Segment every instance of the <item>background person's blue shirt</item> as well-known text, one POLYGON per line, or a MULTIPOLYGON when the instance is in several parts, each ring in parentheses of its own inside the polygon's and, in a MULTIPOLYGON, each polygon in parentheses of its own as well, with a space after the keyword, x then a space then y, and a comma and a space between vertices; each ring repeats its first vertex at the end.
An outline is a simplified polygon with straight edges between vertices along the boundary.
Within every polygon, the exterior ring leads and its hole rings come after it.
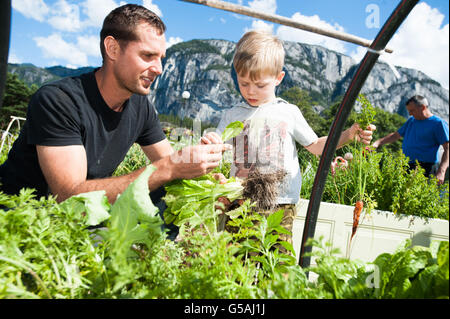
POLYGON ((417 160, 420 162, 434 163, 438 162, 438 152, 439 146, 449 141, 449 127, 447 122, 434 115, 429 118, 424 120, 417 120, 411 116, 397 132, 403 137, 402 148, 404 154, 408 157, 410 162, 414 162, 417 160))

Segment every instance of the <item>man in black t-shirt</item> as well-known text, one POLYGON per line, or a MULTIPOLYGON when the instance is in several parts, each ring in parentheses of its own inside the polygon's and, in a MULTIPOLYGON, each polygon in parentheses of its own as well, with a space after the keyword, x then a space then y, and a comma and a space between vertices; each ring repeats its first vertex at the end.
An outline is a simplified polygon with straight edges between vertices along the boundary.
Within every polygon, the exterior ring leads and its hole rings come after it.
POLYGON ((41 87, 33 96, 28 107, 27 120, 11 150, 6 161, 0 168, 0 190, 8 194, 16 194, 24 187, 36 189, 38 196, 55 195, 60 202, 75 194, 104 189, 111 204, 144 169, 140 169, 124 176, 110 177, 133 144, 138 142, 156 170, 148 180, 150 192, 157 192, 169 181, 182 178, 192 178, 206 174, 219 165, 223 152, 231 147, 222 143, 191 146, 177 152, 173 150, 162 131, 154 107, 147 99, 151 84, 162 71, 162 60, 166 52, 165 26, 158 16, 140 5, 129 4, 115 9, 106 17, 100 34, 103 65, 93 72, 77 77, 63 79, 41 87))

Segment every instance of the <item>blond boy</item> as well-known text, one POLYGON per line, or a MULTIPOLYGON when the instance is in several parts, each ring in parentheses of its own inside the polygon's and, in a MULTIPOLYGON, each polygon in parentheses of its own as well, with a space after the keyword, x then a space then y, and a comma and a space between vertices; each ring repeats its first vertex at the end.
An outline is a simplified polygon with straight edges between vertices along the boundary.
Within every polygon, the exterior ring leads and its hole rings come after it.
MULTIPOLYGON (((281 225, 291 232, 293 221, 296 215, 295 205, 299 201, 301 185, 301 173, 297 154, 296 141, 310 152, 321 156, 327 137, 319 138, 307 123, 298 107, 276 97, 275 91, 277 86, 281 83, 285 74, 283 70, 285 53, 282 41, 268 33, 260 31, 251 31, 244 34, 237 44, 233 62, 240 92, 246 103, 232 107, 222 115, 217 130, 220 134, 228 124, 235 121, 243 121, 244 129, 242 133, 234 139, 234 154, 230 174, 237 177, 246 178, 254 171, 270 174, 283 171, 285 177, 278 186, 278 195, 274 207, 259 212, 266 215, 279 209, 284 209, 284 217, 281 225)), ((373 124, 364 131, 355 123, 352 127, 343 132, 339 141, 338 148, 356 138, 369 145, 374 128, 373 124)), ((201 139, 204 144, 217 143, 217 137, 211 135, 201 139)), ((292 243, 292 236, 282 236, 282 239, 292 243)))

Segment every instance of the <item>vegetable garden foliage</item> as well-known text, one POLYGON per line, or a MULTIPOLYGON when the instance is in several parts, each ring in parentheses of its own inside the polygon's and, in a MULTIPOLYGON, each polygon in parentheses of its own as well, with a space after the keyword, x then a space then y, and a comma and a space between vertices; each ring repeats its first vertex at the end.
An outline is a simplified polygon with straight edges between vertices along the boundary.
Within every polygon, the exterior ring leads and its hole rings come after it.
MULTIPOLYGON (((181 188, 167 189, 173 204, 184 207, 184 214, 173 214, 181 228, 182 240, 170 241, 161 229, 162 221, 148 194, 147 180, 153 170, 151 164, 111 206, 102 191, 76 195, 59 204, 52 198, 35 198, 32 190, 24 189, 17 197, 0 193, 0 298, 257 298, 449 298, 449 242, 432 242, 430 247, 410 247, 411 241, 406 241, 394 254, 381 254, 371 263, 347 260, 320 240, 310 241, 315 263, 310 269, 303 269, 296 264, 292 248, 280 241, 279 234, 287 231, 280 226, 282 210, 266 218, 254 212, 253 203, 247 200, 242 206, 227 213, 231 217, 230 225, 239 230, 233 234, 217 229, 221 213, 218 198, 240 190, 234 179, 222 185, 209 174, 196 180, 180 181, 181 188), (196 188, 204 199, 192 203, 204 204, 204 208, 183 206, 196 188), (281 254, 278 250, 279 244, 291 251, 292 255, 281 254), (317 274, 317 281, 308 281, 307 271, 317 274)), ((413 177, 398 172, 405 162, 396 160, 391 153, 376 155, 383 160, 384 183, 376 184, 377 173, 368 172, 366 190, 379 204, 384 200, 393 202, 393 207, 409 206, 419 210, 421 201, 409 201, 405 194, 414 190, 418 193, 426 182, 418 173, 413 177), (378 185, 379 195, 371 191, 371 185, 378 185)), ((134 159, 122 167, 123 172, 148 164, 137 147, 129 157, 134 159)), ((339 192, 341 200, 351 200, 352 181, 339 192)), ((230 168, 223 164, 218 170, 225 173, 230 168)), ((431 205, 428 197, 425 205, 431 205)))
POLYGON ((381 254, 372 264, 353 261, 338 256, 319 241, 312 241, 316 265, 308 269, 318 275, 317 281, 308 281, 305 270, 296 265, 292 256, 280 254, 274 244, 278 243, 282 210, 266 218, 252 212, 248 201, 233 213, 235 225, 240 227, 239 236, 206 227, 211 216, 198 216, 197 226, 189 225, 180 242, 169 241, 161 230, 162 221, 148 195, 147 180, 153 169, 150 165, 111 206, 102 192, 95 192, 78 195, 59 204, 53 199, 35 199, 31 190, 23 190, 19 196, 10 196, 0 193, 0 204, 9 209, 0 210, 0 298, 440 298, 449 296, 449 242, 433 242, 430 247, 410 247, 408 241, 393 254, 381 254), (92 230, 87 227, 102 222, 105 227, 92 230))
MULTIPOLYGON (((372 209, 391 211, 397 214, 412 215, 427 218, 436 218, 449 220, 449 185, 448 181, 439 186, 436 178, 428 178, 424 176, 424 170, 419 167, 413 171, 409 170, 408 159, 401 150, 394 151, 384 148, 380 151, 376 152, 373 147, 364 145, 355 141, 337 151, 336 154, 350 154, 351 158, 343 165, 337 165, 335 169, 330 170, 325 186, 322 201, 352 206, 359 201, 363 201, 368 213, 372 209)), ((302 168, 302 182, 301 197, 309 199, 319 161, 319 158, 311 155, 301 148, 299 154, 300 164, 302 168)), ((366 127, 371 123, 375 123, 378 112, 361 93, 358 98, 361 105, 361 112, 351 115, 350 123, 356 122, 362 127, 366 127)))
MULTIPOLYGON (((365 189, 365 198, 370 207, 375 209, 393 212, 397 214, 412 215, 427 218, 436 218, 449 220, 449 181, 439 186, 436 178, 428 178, 424 176, 424 170, 419 167, 413 171, 408 170, 408 159, 401 151, 391 152, 386 149, 376 152, 370 147, 361 150, 360 145, 350 144, 343 148, 343 152, 350 153, 354 155, 352 160, 348 161, 348 167, 336 168, 334 175, 330 170, 325 186, 322 201, 354 206, 360 194, 359 184, 362 170, 364 175, 365 189)), ((301 164, 303 158, 301 198, 309 199, 319 159, 308 154, 301 154, 301 164)))

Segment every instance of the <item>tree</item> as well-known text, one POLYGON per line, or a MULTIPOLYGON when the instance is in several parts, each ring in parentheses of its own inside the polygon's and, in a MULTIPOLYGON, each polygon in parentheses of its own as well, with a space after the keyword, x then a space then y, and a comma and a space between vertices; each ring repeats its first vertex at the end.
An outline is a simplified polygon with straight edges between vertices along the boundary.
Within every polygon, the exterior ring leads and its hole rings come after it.
POLYGON ((329 126, 324 118, 314 111, 313 105, 316 104, 308 93, 298 87, 293 87, 288 89, 281 93, 280 97, 284 99, 290 103, 295 105, 299 108, 307 122, 318 136, 326 135, 329 129, 329 126))
POLYGON ((30 88, 22 81, 19 79, 17 74, 9 73, 7 75, 4 99, 0 111, 0 127, 5 128, 10 120, 10 116, 26 117, 27 107, 30 99, 33 93, 37 90, 37 86, 33 84, 30 88))

